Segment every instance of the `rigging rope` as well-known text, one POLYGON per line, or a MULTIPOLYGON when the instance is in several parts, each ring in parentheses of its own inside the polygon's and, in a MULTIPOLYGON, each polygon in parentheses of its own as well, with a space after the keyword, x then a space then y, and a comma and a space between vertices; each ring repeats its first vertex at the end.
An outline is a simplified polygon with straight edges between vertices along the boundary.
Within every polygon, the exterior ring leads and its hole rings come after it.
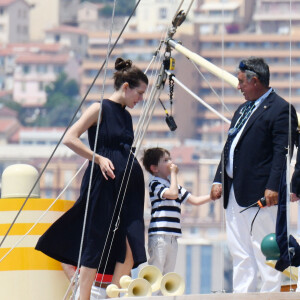
MULTIPOLYGON (((200 75, 207 84, 211 90, 215 95, 219 101, 222 105, 222 107, 224 107, 230 115, 231 117, 233 116, 233 112, 228 108, 224 101, 224 87, 222 83, 222 97, 220 97, 216 91, 210 83, 209 81, 201 71, 199 67, 196 65, 194 61, 188 59, 193 65, 196 69, 200 75)), ((222 111, 222 115, 224 116, 224 111, 222 111)))
MULTIPOLYGON (((81 102, 73 117, 70 122, 61 138, 55 148, 46 164, 42 170, 32 189, 29 194, 18 213, 0 244, 0 248, 3 243, 22 210, 40 178, 44 172, 57 149, 64 137, 67 131, 73 122, 82 105, 94 84, 96 80, 100 74, 105 64, 105 73, 102 92, 101 100, 103 99, 106 74, 108 59, 119 40, 129 21, 136 9, 140 2, 140 0, 136 4, 136 5, 130 17, 129 17, 122 30, 111 49, 109 49, 111 40, 111 32, 108 47, 108 53, 106 58, 81 102)), ((158 99, 157 94, 162 90, 158 90, 154 87, 151 92, 152 100, 146 103, 142 114, 139 122, 140 126, 137 136, 134 141, 134 145, 137 145, 137 150, 135 153, 131 151, 127 162, 125 173, 125 175, 131 155, 136 156, 139 151, 142 142, 147 128, 151 119, 156 103, 158 99), (148 117, 146 120, 146 115, 148 117)), ((87 200, 87 204, 84 219, 84 228, 87 215, 89 196, 91 186, 92 174, 95 156, 95 149, 94 149, 91 174, 90 178, 88 195, 87 200)), ((125 188, 125 192, 122 199, 121 205, 121 209, 119 210, 118 219, 119 219, 126 191, 132 168, 133 160, 132 160, 125 188)), ((99 115, 97 125, 97 129, 95 145, 97 144, 97 138, 98 128, 100 123, 102 106, 102 100, 101 103, 101 107, 99 111, 99 115)), ((81 256, 82 246, 84 231, 83 229, 78 266, 80 265, 80 260, 81 256)), ((119 200, 121 190, 120 188, 117 203, 119 200)), ((76 275, 78 275, 79 267, 77 267, 76 275)), ((123 176, 121 187, 123 186, 124 178, 123 176)), ((112 239, 109 251, 110 251, 113 239, 112 239)), ((116 0, 114 2, 114 10, 115 8, 115 4, 116 0)), ((119 224, 116 224, 115 230, 119 224)), ((184 0, 180 3, 182 4, 184 0)), ((154 59, 153 57, 151 63, 154 59)), ((49 209, 52 207, 50 205, 49 209)), ((99 264, 101 264, 101 259, 99 264)))
POLYGON ((96 153, 98 138, 99 128, 101 120, 102 107, 104 94, 108 63, 109 55, 109 51, 111 43, 113 28, 115 12, 116 0, 114 0, 112 14, 111 23, 108 41, 107 48, 107 53, 105 61, 104 76, 103 78, 102 89, 100 100, 100 108, 98 114, 96 130, 94 146, 92 159, 91 163, 91 167, 87 194, 86 201, 83 223, 79 253, 76 272, 74 277, 75 277, 75 285, 73 293, 73 297, 75 300, 75 293, 77 289, 78 283, 78 276, 76 276, 78 274, 81 264, 81 259, 83 247, 87 218, 88 210, 89 206, 91 189, 95 162, 96 153))
MULTIPOLYGON (((95 77, 80 103, 64 132, 54 149, 46 163, 35 182, 33 186, 25 200, 11 224, 1 241, 0 244, 0 249, 3 244, 12 227, 15 223, 24 207, 28 200, 31 194, 35 188, 41 177, 48 166, 56 151, 58 147, 61 143, 68 129, 69 129, 73 122, 77 114, 81 108, 91 90, 94 85, 104 66, 106 62, 105 60, 102 65, 98 71, 95 77)), ((133 15, 141 0, 137 0, 136 4, 132 12, 125 23, 118 36, 112 47, 109 51, 109 53, 108 58, 111 54, 115 48, 128 24, 133 15)))
POLYGON ((81 171, 85 165, 88 161, 89 160, 86 160, 67 184, 59 194, 56 198, 51 204, 44 212, 36 221, 28 231, 16 242, 4 256, 0 259, 0 263, 4 260, 13 249, 15 249, 34 228, 43 218, 49 211, 61 196, 65 192, 72 182, 77 176, 81 171))
MULTIPOLYGON (((103 251, 102 251, 98 267, 98 270, 103 260, 103 256, 105 252, 107 247, 109 234, 113 225, 113 221, 115 217, 115 216, 117 212, 117 220, 114 226, 113 234, 111 240, 110 244, 108 246, 108 250, 107 259, 106 257, 103 273, 105 274, 106 269, 110 253, 114 239, 116 230, 118 229, 120 219, 120 215, 122 210, 123 205, 130 177, 134 161, 134 158, 137 153, 137 152, 132 151, 133 147, 131 147, 130 152, 126 165, 124 174, 121 183, 113 213, 106 238, 105 240, 104 247, 103 251), (127 173, 129 163, 131 158, 133 159, 129 168, 129 172, 125 185, 125 189, 122 196, 121 195, 121 192, 124 185, 125 177, 127 173), (121 205, 118 212, 116 210, 119 202, 119 200, 121 204, 121 205), (120 199, 122 197, 121 201, 120 199)), ((73 294, 73 296, 76 292, 77 286, 77 281, 75 284, 75 288, 73 294)), ((78 274, 79 270, 79 262, 78 264, 77 271, 76 271, 78 274)), ((145 112, 143 111, 141 116, 145 115, 145 112)), ((76 281, 78 277, 79 276, 74 276, 76 281)), ((103 277, 102 276, 100 284, 102 283, 103 279, 103 277)), ((157 52, 157 54, 160 47, 159 45, 159 49, 155 52, 157 52)), ((95 141, 95 146, 97 143, 97 141, 95 141)), ((146 101, 149 102, 151 105, 151 101, 146 101)), ((152 114, 148 117, 151 118, 152 114)), ((147 70, 150 67, 148 66, 147 70)), ((70 286, 73 283, 71 282, 70 286)), ((142 122, 141 125, 143 125, 142 122)), ((99 124, 96 125, 99 126, 99 124)), ((97 132, 96 135, 97 137, 97 132)), ((82 249, 82 244, 81 247, 82 249)), ((99 294, 97 297, 98 298, 99 294)))
MULTIPOLYGON (((145 133, 145 128, 148 128, 148 125, 153 114, 156 103, 157 102, 150 101, 148 100, 143 103, 143 109, 144 113, 140 116, 135 133, 135 140, 133 144, 136 149, 136 153, 139 153, 139 151, 143 141, 145 133), (148 115, 148 121, 145 120, 148 115)), ((155 51, 156 55, 156 61, 160 63, 160 67, 162 64, 163 58, 163 54, 161 53, 160 52, 162 44, 165 43, 166 37, 167 39, 167 34, 168 30, 164 32, 164 37, 161 41, 157 50, 155 51), (158 52, 159 53, 159 57, 157 57, 158 52)), ((157 82, 152 83, 152 90, 151 88, 149 99, 151 99, 155 100, 154 98, 155 86, 157 82)), ((156 78, 158 78, 159 74, 158 75, 159 70, 157 68, 156 71, 151 73, 156 78)))
MULTIPOLYGON (((221 114, 208 104, 202 99, 189 89, 174 76, 173 79, 174 81, 186 91, 193 97, 198 101, 204 106, 210 110, 223 120, 225 122, 229 124, 230 124, 230 120, 229 120, 221 114)), ((171 72, 167 71, 165 72, 169 75, 173 74, 171 72)))
MULTIPOLYGON (((222 38, 222 67, 223 71, 225 69, 224 58, 224 44, 225 24, 224 5, 222 5, 222 32, 221 30, 222 38)), ((225 214, 225 210, 223 209, 222 208, 223 204, 221 206, 222 212, 221 216, 223 217, 223 220, 221 220, 221 227, 222 233, 226 233, 225 222, 226 218, 225 214)), ((222 86, 222 96, 221 100, 222 106, 222 115, 224 115, 224 108, 226 107, 224 101, 224 80, 223 76, 221 80, 222 86)), ((221 258, 222 266, 221 270, 224 270, 225 260, 225 245, 226 244, 222 243, 222 256, 221 258)), ((224 192, 225 180, 225 164, 223 163, 222 166, 222 182, 223 190, 224 192)), ((222 136, 223 146, 226 141, 224 126, 224 122, 222 122, 222 136)), ((221 292, 225 292, 224 281, 224 276, 222 276, 222 285, 221 283, 222 288, 221 292)), ((224 154, 223 152, 221 159, 224 161, 224 154)))
MULTIPOLYGON (((113 220, 115 216, 117 206, 120 198, 120 194, 122 189, 125 178, 127 172, 128 166, 132 154, 132 161, 130 166, 129 173, 127 180, 125 184, 125 190, 122 196, 123 196, 120 203, 121 204, 120 208, 118 212, 117 219, 109 247, 108 252, 108 257, 109 257, 116 230, 117 230, 119 223, 121 211, 123 206, 124 200, 130 177, 135 157, 139 151, 143 138, 152 116, 154 109, 156 103, 158 98, 157 94, 159 93, 164 86, 165 77, 163 63, 155 85, 153 85, 150 95, 150 100, 148 100, 146 105, 142 107, 145 108, 142 113, 140 120, 142 120, 138 125, 141 131, 137 133, 138 139, 135 138, 133 145, 131 147, 125 170, 124 175, 122 179, 121 185, 113 214, 112 219, 113 220), (146 116, 148 116, 148 120, 146 120, 146 116), (135 145, 139 145, 136 149, 135 145), (131 150, 135 148, 135 152, 131 150), (149 115, 149 113, 151 107, 151 111, 149 115), (143 131, 144 126, 144 133, 143 131)), ((107 235, 103 251, 102 252, 99 264, 100 267, 103 258, 108 240, 108 233, 107 235)), ((105 272, 108 260, 108 258, 105 263, 104 270, 104 274, 105 272)), ((108 232, 111 230, 112 223, 111 221, 108 232)), ((101 281, 102 284, 103 277, 101 281)))
POLYGON ((290 173, 290 167, 291 159, 290 154, 293 153, 293 148, 292 150, 293 144, 292 142, 291 121, 292 123, 291 116, 292 101, 291 97, 292 75, 292 22, 291 17, 292 9, 291 0, 290 0, 289 5, 289 12, 290 16, 289 23, 289 75, 289 126, 288 147, 287 151, 286 176, 286 211, 287 233, 287 237, 286 235, 287 241, 288 255, 290 264, 289 268, 290 274, 290 290, 292 290, 291 285, 292 287, 292 283, 291 260, 291 255, 289 243, 290 229, 290 173))
MULTIPOLYGON (((118 228, 120 221, 120 217, 125 197, 132 170, 133 165, 134 163, 134 159, 138 152, 134 151, 134 147, 132 145, 130 151, 127 161, 123 177, 122 178, 121 185, 118 194, 112 217, 112 221, 114 220, 115 216, 117 216, 117 219, 112 232, 113 232, 108 249, 108 252, 107 257, 105 261, 104 269, 103 273, 105 274, 106 269, 112 246, 115 236, 116 231, 118 228), (118 211, 116 209, 119 203, 120 200, 120 207, 118 211), (124 185, 124 189, 123 193, 121 196, 121 192, 124 185), (127 176, 127 171, 129 168, 129 172, 127 176), (126 174, 127 178, 125 179, 126 174)), ((107 234, 105 242, 103 251, 102 251, 98 268, 100 267, 103 259, 103 256, 106 250, 106 247, 109 241, 108 240, 109 234, 107 234)), ((113 222, 111 222, 109 226, 108 233, 112 230, 113 222)), ((151 113, 149 116, 148 114, 148 119, 151 119, 152 115, 151 113)), ((146 101, 150 103, 154 100, 152 99, 146 101)), ((145 109, 142 113, 142 116, 146 115, 145 114, 145 109)), ((102 283, 103 279, 102 277, 100 284, 102 283)), ((146 120, 146 118, 143 119, 146 120)), ((143 124, 140 125, 143 126, 143 124)))

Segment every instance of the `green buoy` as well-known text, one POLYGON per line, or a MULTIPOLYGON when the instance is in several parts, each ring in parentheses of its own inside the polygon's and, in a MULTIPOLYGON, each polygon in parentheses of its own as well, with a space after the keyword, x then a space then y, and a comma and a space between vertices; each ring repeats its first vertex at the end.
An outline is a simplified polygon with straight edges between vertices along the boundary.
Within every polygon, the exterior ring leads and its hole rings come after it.
POLYGON ((266 256, 266 260, 278 260, 280 256, 280 250, 277 243, 275 233, 271 233, 264 237, 264 238, 261 243, 261 249, 262 253, 266 256))

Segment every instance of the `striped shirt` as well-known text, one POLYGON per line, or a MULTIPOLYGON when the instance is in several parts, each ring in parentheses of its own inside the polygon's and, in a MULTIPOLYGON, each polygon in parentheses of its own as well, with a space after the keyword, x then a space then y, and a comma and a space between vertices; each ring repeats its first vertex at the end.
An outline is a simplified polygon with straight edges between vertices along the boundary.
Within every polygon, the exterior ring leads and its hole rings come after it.
POLYGON ((151 205, 151 218, 148 233, 149 235, 158 234, 166 234, 178 236, 182 235, 180 222, 181 218, 181 204, 185 203, 191 194, 178 184, 178 198, 174 200, 167 199, 163 197, 164 192, 170 187, 170 182, 162 178, 154 177, 149 184, 149 193, 151 205))

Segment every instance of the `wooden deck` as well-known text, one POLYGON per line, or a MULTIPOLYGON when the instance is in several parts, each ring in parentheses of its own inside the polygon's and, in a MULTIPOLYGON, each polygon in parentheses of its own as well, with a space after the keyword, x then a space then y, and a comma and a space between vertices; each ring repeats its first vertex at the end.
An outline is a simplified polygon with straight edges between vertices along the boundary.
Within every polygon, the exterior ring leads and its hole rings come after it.
MULTIPOLYGON (((142 297, 138 299, 173 300, 258 300, 256 299, 263 300, 287 300, 291 299, 296 300, 300 300, 300 293, 292 292, 282 292, 280 293, 262 293, 232 294, 228 293, 210 294, 197 294, 193 295, 171 296, 164 296, 146 297, 142 297)), ((137 300, 137 297, 129 297, 125 300, 137 300)))

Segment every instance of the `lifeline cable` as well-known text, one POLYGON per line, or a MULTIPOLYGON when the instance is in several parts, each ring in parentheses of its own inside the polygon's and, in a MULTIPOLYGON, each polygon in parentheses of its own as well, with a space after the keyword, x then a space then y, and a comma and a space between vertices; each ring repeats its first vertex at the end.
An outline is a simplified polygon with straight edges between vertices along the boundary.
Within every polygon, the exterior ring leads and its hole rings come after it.
MULTIPOLYGON (((220 97, 216 91, 208 80, 195 63, 195 62, 189 59, 188 59, 194 66, 200 75, 203 79, 207 83, 211 90, 215 95, 219 101, 222 105, 227 111, 231 116, 232 118, 233 114, 233 113, 227 106, 224 102, 224 97, 223 92, 224 94, 224 87, 222 83, 222 97, 220 97)), ((224 115, 224 112, 221 113, 224 115)))
MULTIPOLYGON (((98 72, 95 77, 92 83, 88 89, 81 102, 74 114, 67 127, 65 131, 56 145, 48 160, 40 173, 33 186, 21 207, 18 212, 7 231, 2 239, 0 243, 0 249, 3 244, 12 227, 18 218, 20 214, 28 200, 31 194, 36 186, 51 160, 55 153, 58 147, 61 143, 67 131, 70 127, 74 120, 76 116, 87 97, 97 79, 101 72, 105 64, 105 61, 104 61, 98 72)), ((116 46, 119 40, 128 24, 134 13, 141 0, 138 0, 132 12, 124 25, 115 42, 109 52, 108 58, 109 57, 116 46)))
POLYGON ((21 243, 24 239, 33 229, 43 218, 49 211, 57 201, 60 197, 66 190, 72 182, 77 176, 83 168, 87 162, 89 160, 86 160, 67 184, 59 194, 56 198, 51 204, 44 212, 36 221, 28 231, 16 242, 4 256, 0 259, 0 263, 4 260, 13 249, 21 243))
MULTIPOLYGON (((121 204, 120 208, 118 212, 117 219, 111 240, 108 250, 108 257, 109 257, 116 230, 118 229, 121 211, 123 206, 124 200, 128 185, 135 157, 139 150, 138 148, 136 152, 131 150, 136 147, 132 146, 131 145, 130 153, 127 162, 124 174, 123 176, 116 203, 112 217, 112 221, 114 219, 116 211, 116 208, 118 204, 120 197, 120 193, 125 179, 125 175, 127 171, 129 162, 131 158, 131 154, 132 156, 132 160, 129 171, 129 176, 128 174, 127 180, 125 184, 125 190, 122 196, 123 196, 120 203, 121 204)), ((161 91, 161 85, 159 88, 157 83, 156 85, 152 87, 152 90, 151 95, 154 95, 146 102, 149 102, 149 108, 151 104, 152 103, 157 91, 161 91)), ((108 231, 105 242, 104 249, 102 252, 100 260, 98 267, 98 270, 102 262, 104 252, 105 252, 107 241, 108 243, 108 236, 111 229, 112 223, 111 221, 108 231)), ((148 113, 148 119, 146 129, 149 124, 153 111, 154 107, 153 105, 152 113, 149 115, 148 113)), ((108 261, 108 258, 105 263, 104 270, 104 275, 108 261)), ((147 112, 143 111, 143 117, 147 112)), ((135 138, 133 145, 137 143, 135 138)), ((103 279, 102 277, 100 285, 101 284, 103 279)), ((154 101, 154 105, 156 103, 155 99, 154 101)), ((143 135, 142 134, 141 141, 143 137, 143 135)), ((162 82, 160 82, 161 84, 162 86, 162 82)), ((144 121, 145 123, 145 119, 144 117, 144 121)), ((163 73, 162 70, 161 73, 163 73)), ((142 124, 141 127, 143 126, 142 124)))
POLYGON ((86 199, 85 211, 84 215, 81 239, 77 264, 77 268, 74 276, 75 278, 75 285, 73 293, 72 298, 75 299, 75 295, 78 285, 78 277, 77 275, 79 272, 81 261, 82 252, 86 226, 87 216, 89 206, 91 187, 93 176, 93 172, 94 168, 96 151, 97 147, 99 128, 101 120, 102 107, 104 94, 105 84, 106 80, 107 68, 109 56, 109 49, 111 44, 112 32, 114 22, 115 8, 116 4, 116 0, 114 0, 112 14, 110 30, 109 35, 109 40, 107 46, 107 55, 105 61, 105 69, 103 82, 102 87, 102 91, 101 95, 100 108, 98 114, 96 130, 94 146, 92 159, 91 166, 88 189, 86 199))
MULTIPOLYGON (((289 243, 290 229, 290 155, 293 151, 292 150, 293 143, 292 145, 291 118, 291 105, 292 107, 291 98, 292 75, 292 38, 291 34, 292 28, 292 22, 291 18, 292 10, 291 0, 289 2, 289 11, 290 15, 289 24, 289 75, 289 129, 288 144, 287 155, 286 160, 287 158, 286 169, 286 213, 287 233, 287 237, 286 235, 287 243, 287 249, 290 265, 289 264, 290 275, 289 280, 290 278, 290 290, 292 290, 291 285, 292 287, 292 283, 291 260, 291 255, 289 243)), ((299 152, 299 147, 298 150, 299 152)))
MULTIPOLYGON (((225 69, 224 60, 224 39, 225 25, 224 18, 225 20, 224 9, 224 5, 222 5, 222 67, 223 71, 225 69)), ((225 170, 226 167, 224 163, 224 151, 222 151, 221 160, 222 158, 222 198, 224 194, 225 170)), ((226 216, 224 208, 222 211, 221 217, 222 215, 223 219, 221 223, 221 227, 222 233, 226 233, 226 222, 225 224, 226 216)), ((222 86, 222 97, 221 101, 222 105, 222 114, 223 116, 225 112, 224 109, 226 107, 224 103, 224 79, 222 76, 221 80, 222 86)), ((225 262, 225 254, 224 256, 225 251, 225 247, 224 242, 221 247, 222 247, 222 252, 223 254, 221 258, 222 265, 220 270, 224 270, 225 262)), ((223 144, 224 146, 224 141, 226 142, 224 126, 224 122, 222 122, 222 138, 223 144)), ((221 292, 225 292, 224 281, 224 276, 222 276, 222 282, 221 286, 222 286, 221 292)))

